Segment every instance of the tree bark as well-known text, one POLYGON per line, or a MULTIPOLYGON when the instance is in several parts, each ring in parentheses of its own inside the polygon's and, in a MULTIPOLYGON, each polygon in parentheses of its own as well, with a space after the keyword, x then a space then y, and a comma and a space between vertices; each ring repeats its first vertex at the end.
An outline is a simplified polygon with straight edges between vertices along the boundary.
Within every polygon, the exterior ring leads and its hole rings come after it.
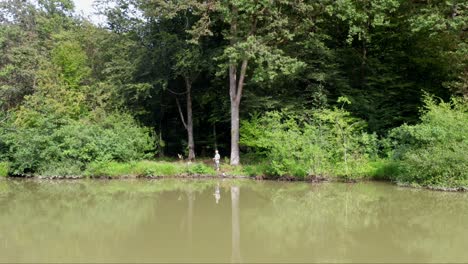
POLYGON ((188 136, 188 149, 189 147, 188 159, 191 161, 195 159, 195 147, 193 133, 193 121, 192 108, 191 87, 191 82, 189 78, 185 78, 186 84, 187 94, 186 92, 187 110, 187 126, 186 128, 188 136))
MULTIPOLYGON (((229 79, 231 111, 231 146, 230 165, 239 165, 240 161, 239 150, 239 108, 240 98, 237 98, 238 93, 237 72, 237 62, 230 62, 229 69, 229 79)), ((237 15, 238 11, 236 7, 233 5, 232 10, 233 15, 232 18, 230 31, 231 37, 230 43, 234 46, 237 41, 237 15)))
MULTIPOLYGON (((240 104, 248 62, 248 58, 243 58, 240 68, 239 79, 237 75, 238 62, 234 61, 231 61, 229 67, 229 81, 230 91, 231 113, 231 149, 230 164, 236 166, 240 164, 239 141, 239 118, 240 104)), ((237 28, 238 24, 238 12, 237 8, 234 4, 232 7, 232 17, 230 31, 230 43, 232 46, 236 44, 238 40, 238 32, 237 28)), ((257 20, 256 15, 252 17, 251 29, 247 36, 253 35, 256 30, 257 20)))
POLYGON ((165 156, 164 150, 165 146, 162 134, 163 134, 162 125, 162 120, 164 116, 164 110, 162 102, 163 100, 162 95, 161 95, 159 104, 160 108, 159 128, 159 143, 158 141, 159 152, 158 154, 160 158, 165 156))
POLYGON ((185 122, 184 114, 183 113, 179 102, 177 96, 176 97, 176 102, 183 125, 187 132, 188 144, 189 151, 188 156, 188 160, 190 160, 191 161, 195 159, 195 147, 193 133, 193 119, 192 108, 191 87, 192 83, 188 77, 185 77, 186 89, 186 106, 187 122, 185 122))
POLYGON ((231 148, 230 165, 240 165, 239 140, 239 115, 240 105, 246 72, 248 61, 246 58, 242 62, 239 78, 237 82, 237 68, 235 64, 231 64, 229 69, 230 85, 231 112, 231 148))
POLYGON ((231 100, 231 147, 230 164, 233 165, 239 165, 240 163, 239 146, 239 105, 231 100))

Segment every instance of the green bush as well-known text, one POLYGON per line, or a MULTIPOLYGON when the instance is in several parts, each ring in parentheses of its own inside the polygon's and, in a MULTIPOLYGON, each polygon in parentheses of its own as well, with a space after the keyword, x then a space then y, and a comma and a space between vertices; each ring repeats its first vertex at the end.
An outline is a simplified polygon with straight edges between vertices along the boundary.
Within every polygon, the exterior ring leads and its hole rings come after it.
POLYGON ((88 165, 86 170, 85 175, 89 177, 110 177, 131 176, 138 176, 138 173, 136 169, 135 163, 121 163, 113 161, 103 161, 99 162, 93 162, 88 165))
POLYGON ((371 169, 368 170, 368 177, 377 180, 391 180, 393 176, 398 174, 400 169, 399 163, 388 159, 381 159, 376 161, 370 162, 371 169))
POLYGON ((208 175, 215 175, 216 173, 216 172, 213 167, 205 165, 206 164, 200 163, 196 163, 187 166, 187 171, 189 174, 208 175))
POLYGON ((408 184, 416 184, 424 186, 457 187, 468 187, 468 103, 460 99, 453 99, 449 102, 442 102, 438 103, 434 98, 427 96, 425 100, 426 107, 421 118, 421 123, 412 126, 404 125, 391 131, 389 135, 389 141, 393 146, 391 154, 394 160, 399 163, 399 168, 391 178, 398 182, 408 184))
POLYGON ((440 144, 415 150, 410 150, 405 154, 400 163, 400 172, 396 175, 395 180, 401 183, 416 183, 424 186, 447 187, 468 187, 468 142, 461 144, 440 144))
POLYGON ((61 126, 56 126, 46 123, 42 126, 24 127, 19 126, 14 133, 9 134, 7 138, 10 149, 13 173, 19 174, 31 172, 45 174, 56 173, 75 174, 79 171, 84 169, 86 164, 93 161, 101 161, 112 160, 124 162, 146 158, 154 145, 148 130, 138 126, 130 116, 123 114, 113 114, 100 117, 90 117, 72 120, 61 126), (71 170, 64 168, 69 166, 71 170))
POLYGON ((259 164, 257 164, 247 165, 243 166, 243 171, 246 176, 254 177, 257 176, 266 176, 267 174, 267 173, 269 165, 263 162, 259 164))
POLYGON ((0 177, 4 177, 8 176, 9 172, 9 163, 5 162, 0 162, 0 177))
MULTIPOLYGON (((11 174, 36 174, 51 175, 60 174, 71 175, 78 174, 83 171, 88 163, 99 161, 112 161, 126 162, 143 159, 152 156, 155 151, 155 145, 149 129, 142 127, 128 114, 108 111, 105 104, 94 96, 91 92, 92 88, 78 85, 82 77, 82 69, 75 68, 83 61, 79 53, 80 62, 64 61, 59 65, 64 69, 69 69, 70 76, 63 75, 65 83, 40 83, 33 94, 26 96, 17 110, 9 112, 9 118, 3 123, 0 132, 0 159, 5 159, 11 161, 11 174)), ((60 78, 60 73, 51 71, 49 78, 60 78)), ((63 59, 62 49, 56 59, 63 59)), ((76 49, 76 44, 66 48, 76 49)))
POLYGON ((43 166, 34 174, 48 177, 53 176, 82 176, 83 174, 83 164, 79 162, 74 162, 70 160, 66 160, 68 161, 64 161, 52 164, 49 166, 43 166))
POLYGON ((310 175, 330 175, 348 177, 358 177, 358 165, 377 158, 379 142, 375 134, 364 133, 365 122, 353 117, 346 110, 336 108, 332 110, 319 110, 301 115, 289 114, 285 112, 270 112, 260 117, 254 116, 248 121, 242 122, 240 143, 269 161, 268 168, 263 172, 267 175, 280 177, 285 176, 294 176, 301 178, 310 175))

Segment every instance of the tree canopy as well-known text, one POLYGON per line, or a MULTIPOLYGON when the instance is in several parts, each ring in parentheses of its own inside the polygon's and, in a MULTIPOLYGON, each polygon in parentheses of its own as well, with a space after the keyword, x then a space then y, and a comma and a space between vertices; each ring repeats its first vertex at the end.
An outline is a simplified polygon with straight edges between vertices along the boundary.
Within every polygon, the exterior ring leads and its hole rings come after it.
MULTIPOLYGON (((50 142, 56 149, 40 148, 42 152, 76 147, 67 134, 79 124, 89 124, 89 130, 81 131, 84 157, 79 155, 84 163, 90 154, 94 158, 126 159, 117 154, 104 157, 86 148, 101 144, 103 139, 92 135, 102 130, 114 133, 120 147, 127 148, 129 143, 122 139, 132 129, 142 140, 135 145, 135 154, 127 157, 182 154, 192 160, 197 156, 211 155, 216 147, 236 165, 240 163, 240 156, 257 144, 242 137, 242 131, 252 131, 252 120, 269 120, 282 125, 281 115, 272 113, 288 113, 295 118, 309 118, 315 121, 293 121, 300 131, 303 124, 324 122, 324 113, 349 125, 351 116, 365 123, 359 130, 383 138, 393 129, 403 124, 413 125, 418 122, 425 92, 447 101, 454 96, 468 98, 467 3, 459 0, 439 1, 366 0, 362 1, 342 0, 297 1, 281 0, 184 0, 99 0, 97 6, 99 12, 107 17, 105 24, 97 25, 75 14, 73 2, 69 0, 9 0, 0 2, 0 158, 7 159, 28 152, 25 144, 35 140, 39 142, 52 133, 57 137, 50 142), (126 132, 110 131, 126 126, 130 129, 126 132), (108 120, 120 120, 111 126, 108 120)), ((75 154, 66 155, 52 154, 60 163, 76 158, 75 154)), ((35 164, 16 166, 18 171, 34 170, 41 166, 35 164)))

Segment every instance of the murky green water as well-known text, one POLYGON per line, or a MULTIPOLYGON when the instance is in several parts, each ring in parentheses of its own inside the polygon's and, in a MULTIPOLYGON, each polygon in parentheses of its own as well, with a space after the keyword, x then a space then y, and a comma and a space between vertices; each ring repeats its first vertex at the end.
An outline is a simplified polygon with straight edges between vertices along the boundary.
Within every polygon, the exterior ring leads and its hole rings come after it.
POLYGON ((149 181, 145 180, 107 181, 40 181, 0 180, 0 262, 468 262, 468 194, 435 192, 404 188, 382 183, 366 183, 352 184, 330 183, 320 184, 263 182, 224 180, 169 180, 149 181))

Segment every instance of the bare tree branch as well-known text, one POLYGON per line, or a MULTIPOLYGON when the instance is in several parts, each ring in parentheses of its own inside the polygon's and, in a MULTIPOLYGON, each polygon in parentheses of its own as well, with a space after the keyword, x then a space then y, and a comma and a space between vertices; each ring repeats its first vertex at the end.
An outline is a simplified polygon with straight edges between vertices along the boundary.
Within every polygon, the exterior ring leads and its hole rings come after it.
POLYGON ((184 116, 178 99, 176 96, 176 103, 178 107, 179 113, 183 124, 185 128, 186 130, 187 128, 187 124, 186 124, 184 116))

